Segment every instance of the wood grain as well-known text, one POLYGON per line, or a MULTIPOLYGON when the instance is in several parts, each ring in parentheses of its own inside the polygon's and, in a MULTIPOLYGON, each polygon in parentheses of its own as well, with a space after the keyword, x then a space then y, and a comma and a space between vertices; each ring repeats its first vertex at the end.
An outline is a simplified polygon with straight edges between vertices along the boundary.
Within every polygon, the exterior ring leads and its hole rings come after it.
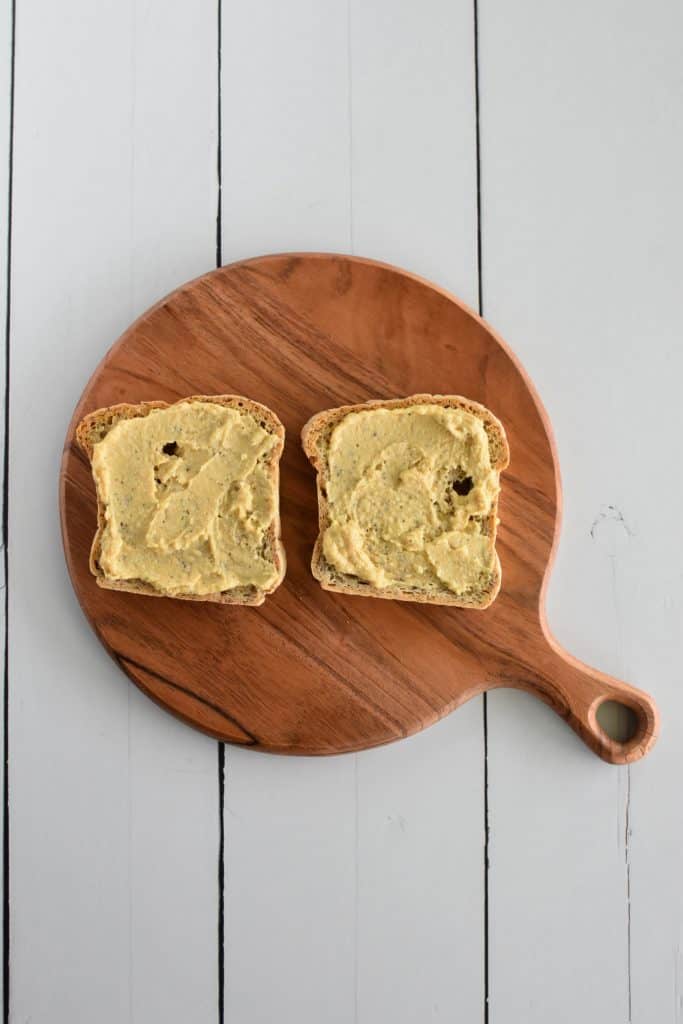
POLYGON ((397 268, 353 257, 312 254, 268 256, 231 265, 181 287, 140 318, 107 354, 84 391, 69 428, 62 463, 60 499, 65 556, 77 596, 96 633, 125 672, 148 695, 192 725, 228 742, 279 753, 328 754, 362 749, 395 740, 426 727, 483 690, 506 685, 530 691, 552 706, 596 753, 611 763, 628 763, 644 755, 656 740, 658 712, 648 696, 569 657, 550 636, 544 616, 544 584, 555 546, 560 506, 559 478, 549 425, 536 394, 515 358, 487 324, 446 292, 397 268), (288 438, 281 466, 281 515, 289 568, 284 585, 258 609, 230 608, 121 594, 98 588, 88 569, 88 552, 95 526, 95 497, 89 467, 73 441, 74 426, 85 413, 119 401, 174 400, 190 393, 242 393, 275 409, 285 425, 288 438), (498 547, 503 567, 503 586, 497 602, 485 612, 376 601, 326 593, 313 580, 308 564, 317 529, 314 476, 297 439, 302 425, 315 411, 336 405, 418 392, 463 394, 488 406, 504 422, 511 447, 511 464, 503 479, 498 547), (604 698, 631 706, 639 719, 636 735, 625 743, 614 742, 600 730, 594 714, 604 698))

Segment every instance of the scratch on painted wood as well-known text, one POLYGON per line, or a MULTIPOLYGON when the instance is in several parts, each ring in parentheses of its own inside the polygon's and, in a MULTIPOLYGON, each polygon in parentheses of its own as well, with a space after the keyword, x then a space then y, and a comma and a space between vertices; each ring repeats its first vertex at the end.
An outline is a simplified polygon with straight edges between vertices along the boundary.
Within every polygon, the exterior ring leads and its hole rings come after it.
MULTIPOLYGON (((615 671, 621 677, 624 673, 623 623, 620 606, 617 567, 621 543, 632 541, 636 533, 617 504, 609 504, 601 507, 590 528, 590 538, 604 550, 609 560, 610 567, 611 601, 613 609, 615 629, 615 671)), ((626 912, 627 1004, 627 1024, 632 1024, 632 912, 631 889, 631 850, 632 830, 631 807, 631 780, 630 765, 620 770, 618 784, 617 821, 617 841, 619 848, 623 850, 626 912)))
POLYGON ((387 827, 392 827, 405 835, 407 828, 406 818, 398 812, 395 816, 391 814, 387 815, 385 820, 387 827))
MULTIPOLYGON (((619 507, 612 504, 602 506, 592 523, 589 532, 591 538, 608 558, 610 571, 610 599, 614 620, 614 674, 623 675, 623 626, 619 598, 618 575, 618 554, 620 545, 635 537, 635 533, 619 507)), ((616 841, 618 849, 628 856, 628 820, 630 801, 629 776, 627 772, 620 772, 618 782, 619 797, 617 811, 616 841)))
POLYGON ((609 504, 602 507, 593 521, 590 528, 590 537, 595 541, 604 534, 603 526, 611 524, 617 524, 623 531, 626 536, 630 538, 636 535, 634 531, 625 518, 621 510, 615 505, 609 504))

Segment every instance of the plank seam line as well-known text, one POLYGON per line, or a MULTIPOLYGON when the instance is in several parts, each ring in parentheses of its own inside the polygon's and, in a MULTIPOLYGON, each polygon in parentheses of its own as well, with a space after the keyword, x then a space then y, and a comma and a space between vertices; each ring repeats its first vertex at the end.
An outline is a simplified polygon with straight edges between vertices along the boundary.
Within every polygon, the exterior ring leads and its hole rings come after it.
POLYGON ((627 919, 627 992, 628 1024, 632 1024, 632 946, 631 923, 631 852, 630 848, 631 830, 631 766, 627 764, 626 769, 627 784, 625 816, 625 863, 626 885, 627 919))
MULTIPOLYGON (((489 796, 488 729, 488 697, 485 691, 482 696, 482 716, 484 751, 484 777, 483 781, 484 795, 484 906, 483 910, 484 922, 484 1024, 489 1024, 490 980, 490 945, 489 928, 490 906, 490 841, 489 796)), ((476 200, 476 252, 478 313, 483 317, 482 229, 482 195, 480 109, 480 80, 478 0, 473 0, 474 85, 475 117, 476 200)))
POLYGON ((217 46, 218 50, 217 57, 217 153, 216 157, 217 191, 216 222, 215 259, 217 268, 222 267, 222 0, 217 0, 217 46))
POLYGON ((353 64, 352 55, 352 0, 347 0, 347 81, 348 103, 347 109, 348 123, 349 160, 348 175, 349 232, 349 242, 351 255, 355 254, 354 233, 353 190, 353 102, 352 69, 353 64))
MULTIPOLYGON (((218 896, 217 921, 217 996, 218 1024, 224 1024, 225 1016, 225 825, 224 821, 225 803, 225 781, 226 761, 225 744, 219 741, 217 745, 218 777, 218 812, 219 820, 217 870, 218 896)), ((222 267, 222 168, 222 0, 217 0, 217 56, 216 61, 217 85, 217 143, 216 166, 217 184, 215 258, 217 268, 222 267)))
POLYGON ((477 223, 476 250, 478 301, 478 314, 483 317, 483 284, 482 261, 482 190, 481 167, 480 101, 480 94, 479 81, 480 77, 479 56, 479 33, 478 0, 473 0, 474 40, 475 116, 476 185, 476 219, 477 223))
POLYGON ((224 941, 225 925, 224 902, 225 864, 225 841, 224 818, 225 788, 225 744, 219 741, 218 746, 218 785, 219 807, 219 837, 218 860, 218 1014, 219 1024, 223 1024, 225 1006, 224 941))
POLYGON ((9 397, 10 365, 10 325, 13 186, 14 162, 16 19, 16 0, 12 0, 11 10, 10 65, 8 183, 7 199, 8 211, 6 249, 7 258, 5 344, 5 392, 4 397, 5 449, 3 459, 3 508, 2 543, 4 550, 4 609, 5 613, 3 675, 3 717, 4 739, 3 780, 4 788, 3 821, 3 1017, 5 1024, 9 1024, 10 1014, 10 933, 9 798, 9 738, 8 734, 9 706, 8 546, 9 524, 9 397))

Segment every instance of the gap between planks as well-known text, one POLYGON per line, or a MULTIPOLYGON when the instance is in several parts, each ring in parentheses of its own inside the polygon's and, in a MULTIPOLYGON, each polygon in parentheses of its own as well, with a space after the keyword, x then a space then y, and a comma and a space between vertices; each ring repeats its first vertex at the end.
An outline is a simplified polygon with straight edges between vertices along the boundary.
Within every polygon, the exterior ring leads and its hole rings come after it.
POLYGON ((10 74, 8 148, 8 169, 6 247, 6 284, 4 384, 4 434, 2 536, 4 601, 3 704, 3 726, 4 746, 3 769, 3 922, 2 926, 3 942, 3 1021, 9 1024, 10 1014, 10 907, 9 880, 10 876, 9 851, 9 745, 8 728, 9 706, 9 679, 8 584, 9 488, 9 425, 11 269, 12 253, 12 211, 13 191, 16 29, 16 0, 12 0, 10 14, 10 74))

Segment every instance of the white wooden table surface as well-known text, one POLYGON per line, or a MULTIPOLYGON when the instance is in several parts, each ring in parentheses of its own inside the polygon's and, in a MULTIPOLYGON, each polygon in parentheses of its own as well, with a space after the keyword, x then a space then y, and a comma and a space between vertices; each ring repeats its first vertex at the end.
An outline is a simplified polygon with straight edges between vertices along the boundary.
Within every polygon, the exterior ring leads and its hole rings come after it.
POLYGON ((205 1024, 423 1024, 432 1021, 502 1024, 682 1024, 683 1014, 683 735, 680 397, 683 368, 683 4, 674 0, 222 0, 3 0, 0 30, 1 320, 7 323, 9 404, 5 876, 4 981, 7 1017, 14 1024, 205 1024), (565 487, 565 527, 549 597, 549 620, 560 641, 583 660, 651 691, 660 704, 663 732, 654 753, 630 769, 605 766, 543 705, 512 691, 477 699, 422 735, 379 751, 324 760, 288 760, 218 746, 157 709, 128 684, 92 636, 74 599, 63 563, 56 506, 57 471, 66 425, 83 384, 108 346, 138 313, 182 281, 241 256, 294 249, 348 251, 397 263, 437 281, 482 310, 513 347, 535 380, 555 426, 565 487))

